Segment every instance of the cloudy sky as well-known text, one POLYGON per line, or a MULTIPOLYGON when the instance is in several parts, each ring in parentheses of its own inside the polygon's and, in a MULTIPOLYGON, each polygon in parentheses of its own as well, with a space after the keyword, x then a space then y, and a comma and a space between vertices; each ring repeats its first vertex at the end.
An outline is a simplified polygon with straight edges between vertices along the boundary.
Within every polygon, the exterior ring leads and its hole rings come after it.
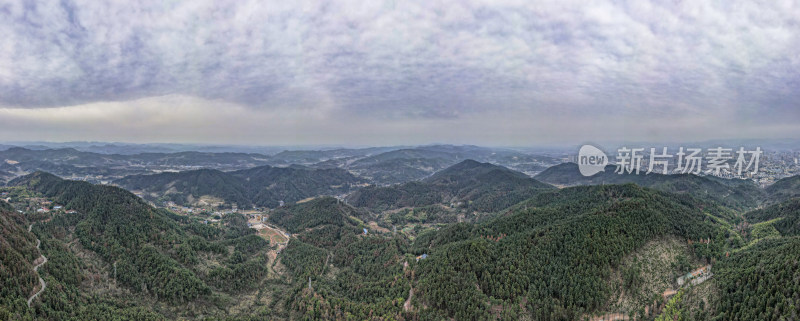
POLYGON ((800 136, 800 1, 736 1, 605 1, 242 1, 0 1, 0 141, 40 140, 57 141, 76 140, 261 144, 409 144, 439 142, 496 145, 520 145, 612 140, 689 141, 723 138, 795 138, 800 136))

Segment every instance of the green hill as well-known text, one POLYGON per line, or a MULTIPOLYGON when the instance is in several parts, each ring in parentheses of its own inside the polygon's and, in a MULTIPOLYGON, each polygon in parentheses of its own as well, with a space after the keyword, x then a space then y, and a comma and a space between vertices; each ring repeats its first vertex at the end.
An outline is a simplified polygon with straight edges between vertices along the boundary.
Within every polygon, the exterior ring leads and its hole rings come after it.
POLYGON ((0 185, 3 185, 8 181, 14 178, 15 176, 15 175, 5 171, 0 170, 0 185))
POLYGON ((723 260, 714 268, 720 293, 722 294, 717 305, 717 312, 713 320, 789 320, 796 319, 800 313, 800 265, 800 237, 767 239, 745 250, 733 253, 730 258, 723 260))
MULTIPOLYGON (((622 185, 575 187, 541 194, 517 206, 511 213, 478 225, 458 224, 418 237, 414 245, 414 251, 428 254, 428 259, 419 263, 418 284, 421 303, 430 308, 424 312, 447 318, 478 320, 498 317, 515 319, 527 313, 537 320, 577 320, 586 313, 602 310, 612 299, 608 280, 612 269, 619 267, 622 259, 651 240, 667 235, 690 239, 722 237, 719 247, 726 243, 724 235, 719 236, 720 228, 707 218, 692 199, 646 189, 629 184, 622 185), (501 306, 498 311, 491 306, 501 306)), ((697 253, 701 257, 720 257, 722 248, 712 248, 703 254, 697 253)))
POLYGON ((368 178, 373 182, 379 184, 393 184, 418 180, 428 176, 437 171, 457 163, 459 160, 458 156, 446 152, 414 149, 401 149, 359 159, 353 162, 347 167, 362 176, 368 178))
POLYGON ((247 227, 244 217, 237 214, 227 215, 220 226, 209 226, 199 221, 150 207, 135 195, 121 188, 60 179, 50 174, 38 172, 12 180, 10 185, 29 189, 76 213, 66 214, 40 214, 32 230, 42 242, 42 251, 50 260, 40 271, 48 286, 30 312, 39 318, 56 319, 108 319, 112 314, 117 319, 155 320, 185 318, 201 315, 222 317, 228 315, 229 298, 254 290, 268 274, 267 242, 247 227))
POLYGON ((768 195, 768 201, 771 203, 777 203, 794 198, 800 197, 800 176, 792 176, 790 177, 784 178, 777 181, 773 184, 765 188, 765 190, 768 195))
POLYGON ((37 276, 33 271, 33 263, 39 256, 34 235, 27 231, 27 220, 7 203, 0 201, 0 319, 21 319, 21 311, 27 307, 26 301, 30 295, 39 284, 37 276))
MULTIPOLYGON (((487 197, 508 197, 508 191, 534 191, 479 223, 431 224, 421 227, 413 241, 400 229, 396 232, 364 223, 376 218, 375 214, 327 196, 277 208, 269 213, 269 222, 292 233, 292 237, 277 257, 266 255, 270 245, 253 233, 243 215, 226 215, 218 225, 206 225, 193 218, 152 208, 131 193, 119 188, 64 180, 42 172, 14 179, 11 185, 31 191, 77 212, 73 214, 19 214, 0 201, 0 272, 4 273, 0 319, 94 319, 151 320, 174 319, 233 320, 288 319, 327 320, 584 320, 596 314, 616 311, 620 290, 627 294, 640 292, 647 277, 658 275, 666 279, 651 284, 673 284, 672 272, 683 273, 696 265, 712 263, 714 276, 701 286, 686 289, 668 306, 678 309, 686 320, 791 320, 800 298, 797 229, 799 201, 795 199, 743 214, 707 197, 698 197, 690 192, 665 192, 633 184, 582 186, 555 189, 519 173, 494 165, 466 160, 421 181, 396 186, 415 191, 411 196, 435 195, 433 202, 457 200, 476 203, 487 197), (31 290, 30 261, 36 257, 34 238, 42 239, 42 253, 51 260, 39 271, 49 286, 28 310, 24 300, 31 290), (754 239, 756 225, 770 229, 764 238, 754 239), (681 254, 667 257, 658 250, 672 248, 681 254), (658 260, 642 263, 645 253, 659 256, 658 260), (655 262, 660 262, 660 275, 647 270, 655 262), (24 229, 28 220, 35 222, 32 235, 24 229)), ((621 311, 640 319, 654 319, 660 311, 647 313, 642 309, 621 311)), ((643 300, 661 304, 660 287, 643 300)), ((268 171, 246 173, 250 178, 274 175, 268 171)), ((653 186, 677 186, 683 179, 653 186)), ((738 183, 709 181, 730 188, 738 183)))
POLYGON ((229 175, 245 181, 252 203, 258 206, 277 207, 280 201, 287 203, 293 203, 306 198, 322 195, 336 195, 349 191, 357 185, 363 182, 345 170, 337 168, 333 169, 316 169, 295 165, 288 167, 276 167, 264 166, 232 172, 229 175))
POLYGON ((156 249, 158 245, 166 245, 165 241, 170 238, 179 238, 183 232, 175 221, 169 218, 167 214, 151 207, 129 192, 117 187, 98 185, 82 182, 63 180, 50 174, 38 172, 12 180, 9 185, 23 186, 40 193, 69 209, 76 210, 78 214, 68 217, 61 216, 59 220, 48 226, 65 228, 64 224, 75 229, 75 234, 83 246, 96 253, 107 262, 117 262, 125 273, 121 273, 118 280, 133 288, 140 288, 142 279, 146 287, 164 299, 175 301, 193 300, 210 293, 209 287, 201 280, 156 249))
POLYGON ((332 197, 321 197, 305 202, 283 207, 276 209, 270 213, 269 220, 276 225, 284 227, 291 233, 297 233, 307 229, 314 228, 323 225, 331 225, 341 227, 345 226, 352 219, 349 217, 362 217, 366 214, 363 210, 359 210, 345 204, 332 197))
POLYGON ((367 178, 373 183, 379 185, 385 185, 403 183, 422 179, 453 165, 465 160, 476 160, 480 162, 487 162, 520 170, 526 170, 530 169, 538 171, 542 164, 553 164, 557 161, 549 157, 530 155, 511 150, 464 145, 460 146, 448 145, 433 145, 411 148, 399 149, 362 158, 354 161, 345 167, 363 177, 367 178))
POLYGON ((460 203, 474 211, 493 212, 506 208, 531 196, 540 191, 551 187, 525 175, 500 166, 470 160, 466 160, 439 172, 421 181, 413 182, 387 187, 367 187, 356 191, 348 197, 348 203, 358 207, 366 207, 376 209, 390 209, 404 207, 416 207, 437 204, 451 205, 460 203))
POLYGON ((371 228, 366 235, 362 231, 368 228, 358 220, 368 214, 329 197, 325 197, 277 209, 270 214, 270 221, 296 233, 280 255, 280 262, 285 265, 294 281, 292 289, 285 293, 286 304, 293 312, 292 319, 323 320, 401 320, 402 298, 408 295, 411 284, 410 269, 405 268, 403 263, 408 260, 407 254, 408 240, 401 235, 384 234, 371 228))
POLYGON ((769 206, 765 208, 746 213, 745 216, 750 223, 764 223, 775 228, 775 230, 783 236, 795 236, 800 235, 800 199, 796 198, 769 206))
POLYGON ((204 196, 210 196, 224 200, 228 205, 235 204, 243 208, 254 206, 265 207, 277 207, 281 201, 291 203, 310 197, 321 195, 333 195, 345 192, 361 181, 343 169, 314 169, 300 166, 284 167, 261 166, 249 169, 230 172, 206 169, 173 173, 164 173, 148 175, 132 175, 114 182, 130 190, 142 190, 147 198, 153 200, 172 201, 180 205, 196 204, 204 196))
POLYGON ((731 180, 708 176, 700 176, 689 174, 682 174, 666 175, 654 173, 646 174, 643 170, 640 174, 630 173, 619 174, 614 172, 616 167, 612 165, 607 165, 604 171, 589 177, 582 176, 578 169, 578 165, 574 163, 563 163, 552 167, 533 177, 536 179, 546 183, 562 186, 589 185, 616 184, 634 183, 640 186, 647 187, 663 191, 677 193, 687 193, 697 197, 707 197, 735 209, 751 209, 759 205, 764 196, 764 192, 756 185, 749 180, 729 179, 731 180))
POLYGON ((145 175, 131 175, 114 182, 130 190, 140 190, 148 195, 152 193, 158 195, 163 199, 171 201, 177 204, 190 204, 202 196, 209 195, 221 198, 228 202, 238 204, 243 207, 252 204, 244 181, 239 178, 217 170, 209 169, 191 171, 145 175))

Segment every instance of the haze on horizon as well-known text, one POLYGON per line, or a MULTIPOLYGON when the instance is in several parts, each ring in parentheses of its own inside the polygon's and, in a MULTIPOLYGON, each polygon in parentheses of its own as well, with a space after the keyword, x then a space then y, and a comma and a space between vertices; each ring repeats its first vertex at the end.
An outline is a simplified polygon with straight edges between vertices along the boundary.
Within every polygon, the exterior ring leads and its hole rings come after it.
POLYGON ((445 143, 512 146, 609 140, 656 141, 799 137, 800 129, 800 3, 793 1, 598 1, 587 4, 580 1, 379 1, 368 3, 361 1, 199 1, 108 3, 81 1, 5 1, 0 7, 0 141, 101 141, 281 145, 312 144, 383 145, 445 143))

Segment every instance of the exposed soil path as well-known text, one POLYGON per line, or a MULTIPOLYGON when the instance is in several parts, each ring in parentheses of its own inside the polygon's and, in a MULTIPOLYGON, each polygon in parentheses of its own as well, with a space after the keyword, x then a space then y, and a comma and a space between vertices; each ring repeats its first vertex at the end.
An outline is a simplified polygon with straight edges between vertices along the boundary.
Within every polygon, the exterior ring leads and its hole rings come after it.
MULTIPOLYGON (((38 269, 48 261, 48 260, 45 256, 40 254, 43 261, 35 266, 34 266, 33 270, 37 275, 40 283, 41 289, 31 296, 27 301, 28 307, 30 307, 32 301, 45 290, 47 284, 38 274, 38 269)), ((36 246, 37 250, 40 250, 41 241, 37 237, 37 244, 36 246)), ((32 223, 28 228, 29 233, 31 231, 33 224, 32 223)))

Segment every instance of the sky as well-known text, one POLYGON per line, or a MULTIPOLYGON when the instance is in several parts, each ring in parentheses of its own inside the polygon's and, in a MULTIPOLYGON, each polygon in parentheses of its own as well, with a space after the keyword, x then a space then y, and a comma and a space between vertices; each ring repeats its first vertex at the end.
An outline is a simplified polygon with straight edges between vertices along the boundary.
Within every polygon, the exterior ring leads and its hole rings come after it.
POLYGON ((430 1, 71 1, 26 1, 0 0, 0 133, 0 141, 102 141, 280 145, 303 144, 374 145, 442 143, 517 146, 612 140, 651 141, 692 141, 739 138, 795 138, 800 136, 800 1, 640 1, 430 1))

